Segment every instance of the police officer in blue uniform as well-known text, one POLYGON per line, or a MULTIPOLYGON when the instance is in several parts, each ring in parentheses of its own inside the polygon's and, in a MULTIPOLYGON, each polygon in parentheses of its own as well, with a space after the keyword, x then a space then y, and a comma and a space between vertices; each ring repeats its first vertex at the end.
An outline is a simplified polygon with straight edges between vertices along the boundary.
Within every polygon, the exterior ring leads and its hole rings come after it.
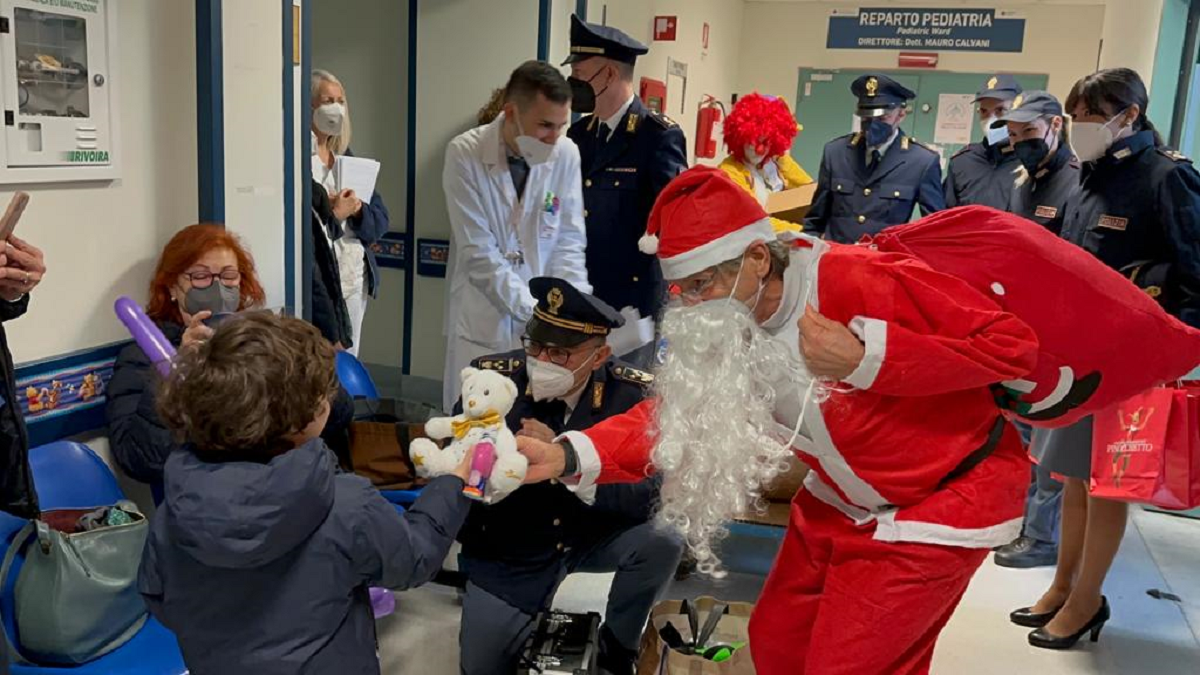
POLYGON ((1131 90, 1123 78, 1138 77, 1127 69, 1115 69, 1085 78, 1067 101, 1067 109, 1074 114, 1073 142, 1083 164, 1080 190, 1068 200, 1062 236, 1088 250, 1109 266, 1125 274, 1173 314, 1192 327, 1200 327, 1200 176, 1189 158, 1166 146, 1145 115, 1146 101, 1139 96, 1128 102, 1118 96, 1131 90))
MULTIPOLYGON (((561 580, 570 572, 616 572, 601 633, 600 666, 607 673, 632 674, 640 638, 648 613, 671 579, 683 549, 682 541, 649 522, 658 497, 658 478, 636 484, 599 486, 593 506, 558 481, 526 485, 496 505, 475 505, 461 534, 463 567, 467 577, 460 642, 463 674, 513 674, 521 646, 533 630, 536 614, 549 605, 561 580)), ((559 279, 539 277, 529 283, 538 304, 524 339, 524 350, 477 359, 475 367, 497 371, 513 379, 521 393, 506 421, 512 431, 549 440, 565 431, 586 429, 606 418, 625 412, 645 397, 653 376, 613 358, 605 342, 607 334, 624 323, 621 315, 604 302, 559 279)))
POLYGON ((1069 144, 1062 106, 1056 97, 1044 91, 1028 91, 1014 98, 1012 109, 999 117, 993 126, 1003 129, 1009 134, 1015 157, 1023 169, 1014 181, 1009 177, 1011 187, 1008 211, 1038 223, 1056 234, 1060 233, 1068 199, 1079 189, 1081 165, 1069 144))
MULTIPOLYGON (((570 55, 563 64, 571 65, 572 107, 578 113, 588 113, 569 128, 568 135, 580 149, 588 245, 586 254, 589 280, 596 296, 616 309, 635 308, 641 317, 657 317, 666 296, 657 260, 637 249, 653 205, 661 189, 687 167, 685 137, 679 126, 660 111, 650 110, 635 94, 633 79, 635 59, 649 49, 616 28, 587 23, 574 15, 572 19, 570 55)), ((629 357, 640 365, 648 367, 653 344, 629 357)))
MULTIPOLYGON (((1027 91, 1015 98, 1009 111, 999 117, 994 126, 1004 128, 1009 135, 1015 154, 1021 166, 1011 191, 1009 211, 1037 223, 1056 234, 1060 233, 1067 202, 1080 187, 1080 164, 1069 144, 1062 107, 1057 98, 1044 91, 1027 91)), ((1021 536, 997 550, 993 560, 998 566, 1022 569, 1051 566, 1057 563, 1062 485, 1046 467, 1034 463, 1021 536)), ((1027 425, 1017 423, 1026 446, 1030 443, 1032 429, 1027 425)))
POLYGON ((952 156, 948 164, 944 188, 947 207, 981 205, 1003 210, 1007 208, 1012 194, 1014 171, 1020 166, 1008 136, 1008 129, 1003 125, 993 127, 993 123, 1010 109, 1014 99, 1022 93, 1022 87, 1012 75, 996 74, 988 79, 977 93, 975 100, 984 135, 983 141, 969 144, 952 156))
POLYGON ((805 220, 805 230, 840 243, 853 243, 865 235, 873 235, 887 227, 908 222, 917 204, 925 215, 945 208, 939 156, 936 152, 908 137, 899 127, 907 115, 906 103, 916 97, 915 93, 884 75, 863 75, 852 83, 851 90, 858 97, 857 115, 861 120, 861 131, 834 139, 825 146, 813 203, 805 220))

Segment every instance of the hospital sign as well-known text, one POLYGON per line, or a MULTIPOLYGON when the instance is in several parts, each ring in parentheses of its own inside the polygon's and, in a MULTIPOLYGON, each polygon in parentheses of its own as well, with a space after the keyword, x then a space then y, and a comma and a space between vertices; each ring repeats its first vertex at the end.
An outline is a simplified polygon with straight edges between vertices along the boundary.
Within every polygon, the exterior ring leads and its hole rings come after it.
POLYGON ((1025 25, 1024 18, 1014 18, 1013 12, 982 9, 860 8, 856 10, 833 10, 829 19, 827 49, 886 49, 899 50, 1021 52, 1023 48, 1025 25))

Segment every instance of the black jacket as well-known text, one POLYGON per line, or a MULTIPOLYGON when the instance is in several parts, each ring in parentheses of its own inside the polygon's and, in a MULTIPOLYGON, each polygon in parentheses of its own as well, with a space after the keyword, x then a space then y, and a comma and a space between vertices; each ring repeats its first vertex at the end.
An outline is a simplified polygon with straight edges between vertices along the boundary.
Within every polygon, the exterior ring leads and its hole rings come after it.
MULTIPOLYGON (((586 550, 612 535, 648 520, 657 502, 660 479, 656 477, 632 484, 603 485, 598 488, 594 505, 589 506, 557 481, 526 485, 501 502, 491 506, 476 503, 461 534, 464 570, 472 583, 527 613, 539 611, 558 583, 567 558, 574 549, 586 550)), ((505 420, 512 431, 520 430, 524 418, 538 419, 556 433, 586 429, 611 416, 625 412, 644 399, 652 376, 611 358, 593 377, 568 420, 564 419, 567 407, 562 401, 536 402, 528 391, 529 380, 523 350, 475 360, 474 367, 501 372, 512 379, 521 393, 505 420)))
MULTIPOLYGON (((27 433, 17 393, 13 362, 4 329, 0 325, 0 357, 3 368, 3 399, 0 403, 0 465, 0 510, 24 518, 35 518, 39 513, 38 500, 29 463, 27 433)), ((0 301, 0 324, 21 317, 27 310, 29 299, 28 295, 14 303, 0 301)))
POLYGON ((1068 201, 1062 237, 1081 246, 1112 268, 1121 272, 1155 297, 1166 310, 1193 327, 1200 327, 1200 176, 1187 158, 1167 148, 1155 146, 1154 132, 1146 130, 1119 141, 1099 160, 1083 165, 1081 189, 1068 201))
POLYGON ((642 316, 657 316, 666 295, 657 259, 638 250, 638 241, 644 235, 650 211, 661 190, 687 167, 686 143, 682 129, 666 116, 646 108, 637 97, 605 143, 598 136, 599 123, 594 114, 582 117, 569 128, 568 136, 579 147, 587 234, 586 267, 594 295, 616 308, 635 307, 642 316))
POLYGON ((338 264, 329 241, 329 236, 326 229, 334 219, 331 202, 325 188, 319 183, 313 180, 312 191, 312 234, 314 255, 312 278, 312 322, 331 343, 340 343, 347 348, 353 347, 352 329, 348 312, 341 290, 341 282, 338 264))
MULTIPOLYGON (((169 455, 177 446, 170 431, 164 426, 156 410, 158 373, 140 347, 132 343, 123 349, 118 356, 106 392, 106 415, 112 452, 117 463, 127 475, 142 483, 161 484, 164 465, 169 455)), ((353 415, 353 402, 343 389, 333 404, 323 437, 336 454, 348 453, 348 442, 345 438, 353 415)), ((162 321, 158 326, 168 340, 176 347, 180 345, 184 329, 182 325, 162 321)))
POLYGON ((945 199, 947 208, 971 205, 981 205, 1003 210, 1007 208, 1015 177, 1014 172, 1021 166, 1011 144, 1006 141, 1001 145, 993 145, 982 142, 968 144, 949 160, 944 186, 945 199))
POLYGON ((1047 164, 1013 190, 1009 206, 1010 212, 1040 224, 1056 234, 1060 234, 1068 200, 1080 188, 1080 164, 1067 143, 1063 142, 1054 156, 1047 164))

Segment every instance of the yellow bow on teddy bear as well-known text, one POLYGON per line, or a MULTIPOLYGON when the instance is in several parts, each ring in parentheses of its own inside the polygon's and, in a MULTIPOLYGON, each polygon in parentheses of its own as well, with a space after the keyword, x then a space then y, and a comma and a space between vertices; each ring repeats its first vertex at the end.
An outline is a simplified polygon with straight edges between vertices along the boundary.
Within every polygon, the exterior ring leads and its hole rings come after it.
POLYGON ((460 440, 464 438, 472 428, 480 428, 484 429, 497 426, 503 423, 502 419, 496 411, 491 410, 481 417, 466 419, 462 421, 455 421, 451 423, 453 432, 455 438, 460 440))

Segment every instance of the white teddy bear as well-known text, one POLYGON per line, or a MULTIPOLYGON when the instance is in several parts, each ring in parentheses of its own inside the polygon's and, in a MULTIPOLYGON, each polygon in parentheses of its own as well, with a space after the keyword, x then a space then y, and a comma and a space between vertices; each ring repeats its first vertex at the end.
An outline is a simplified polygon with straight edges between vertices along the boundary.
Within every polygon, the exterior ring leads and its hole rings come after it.
POLYGON ((432 477, 452 473, 467 452, 483 439, 491 441, 495 449, 495 463, 484 494, 484 503, 496 503, 521 486, 528 468, 527 458, 518 452, 514 435, 505 425, 505 418, 515 402, 518 394, 517 387, 511 379, 497 372, 467 367, 461 372, 463 413, 452 417, 434 417, 425 424, 426 434, 433 439, 452 439, 443 449, 428 439, 414 439, 410 445, 410 454, 419 476, 432 477))

